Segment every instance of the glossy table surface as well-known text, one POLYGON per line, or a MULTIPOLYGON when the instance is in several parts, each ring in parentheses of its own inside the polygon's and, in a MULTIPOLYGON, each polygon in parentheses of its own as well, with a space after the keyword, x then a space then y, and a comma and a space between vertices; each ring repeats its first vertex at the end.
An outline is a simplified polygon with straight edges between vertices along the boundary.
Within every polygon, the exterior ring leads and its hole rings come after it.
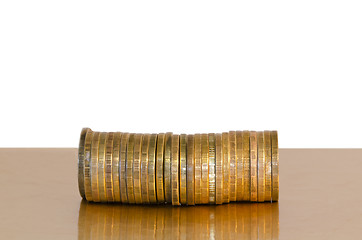
POLYGON ((0 216, 0 239, 126 239, 152 239, 156 238, 169 239, 227 239, 231 238, 246 239, 361 239, 362 235, 362 149, 280 149, 280 201, 276 203, 251 204, 247 203, 236 203, 213 206, 176 207, 161 205, 142 206, 113 204, 90 204, 81 200, 77 187, 77 149, 0 149, 0 216))

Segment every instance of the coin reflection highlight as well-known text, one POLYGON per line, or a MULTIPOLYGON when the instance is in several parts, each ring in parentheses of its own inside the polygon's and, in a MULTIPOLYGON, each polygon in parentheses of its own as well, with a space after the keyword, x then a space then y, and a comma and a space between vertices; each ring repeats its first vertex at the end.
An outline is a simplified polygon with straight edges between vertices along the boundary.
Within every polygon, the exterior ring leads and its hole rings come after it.
POLYGON ((270 203, 231 203, 226 205, 206 206, 206 205, 187 207, 173 207, 169 205, 134 205, 100 204, 90 203, 83 200, 80 205, 78 224, 78 239, 102 238, 107 239, 129 239, 133 238, 152 239, 232 239, 236 238, 249 239, 279 239, 279 207, 278 202, 270 203))

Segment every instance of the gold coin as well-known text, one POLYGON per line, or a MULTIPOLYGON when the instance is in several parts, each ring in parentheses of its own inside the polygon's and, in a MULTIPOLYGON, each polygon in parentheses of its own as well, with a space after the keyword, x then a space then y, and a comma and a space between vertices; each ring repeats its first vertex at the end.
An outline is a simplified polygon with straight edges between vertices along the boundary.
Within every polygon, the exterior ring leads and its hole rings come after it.
POLYGON ((128 203, 127 184, 127 177, 126 173, 127 161, 127 147, 130 135, 129 133, 123 133, 121 138, 120 155, 120 163, 119 168, 120 180, 120 186, 121 202, 124 203, 128 203))
POLYGON ((171 166, 172 138, 172 134, 171 132, 167 132, 165 136, 165 143, 164 162, 164 185, 165 197, 165 201, 168 203, 172 203, 172 198, 171 179, 171 166))
POLYGON ((250 196, 250 201, 255 202, 258 200, 258 195, 257 197, 258 191, 257 192, 258 188, 257 162, 257 133, 254 131, 250 131, 250 177, 251 183, 250 196))
POLYGON ((243 182, 243 168, 242 149, 242 143, 243 141, 242 136, 242 132, 240 131, 236 131, 235 136, 236 134, 236 177, 236 201, 242 201, 243 199, 243 187, 244 189, 243 182))
POLYGON ((149 182, 148 175, 149 153, 149 148, 150 134, 144 134, 142 142, 141 161, 141 188, 142 202, 145 203, 149 203, 149 195, 148 184, 149 182))
POLYGON ((265 153, 264 148, 265 150, 264 143, 264 132, 257 132, 258 156, 258 202, 264 202, 265 200, 265 153))
POLYGON ((157 138, 157 134, 151 134, 150 137, 149 141, 148 162, 148 188, 149 202, 152 203, 157 203, 156 183, 156 172, 155 174, 156 168, 156 154, 157 138))
POLYGON ((201 202, 201 159, 201 134, 195 134, 194 137, 195 149, 194 147, 195 155, 195 204, 200 204, 201 202))
POLYGON ((187 204, 187 135, 185 134, 181 134, 180 137, 180 203, 183 204, 187 204))
POLYGON ((127 152, 126 171, 126 180, 127 190, 128 202, 131 203, 135 203, 135 199, 133 182, 134 178, 133 173, 134 150, 135 142, 135 136, 136 134, 131 133, 128 140, 127 147, 127 152))
POLYGON ((230 168, 229 149, 228 150, 229 142, 229 134, 226 132, 222 133, 222 134, 223 162, 223 202, 225 203, 229 203, 230 201, 230 168))
POLYGON ((271 134, 272 155, 272 201, 278 201, 279 199, 279 157, 278 140, 278 136, 277 131, 272 131, 271 134))
POLYGON ((251 195, 250 191, 251 187, 251 177, 250 152, 250 132, 248 131, 243 131, 242 134, 242 151, 243 171, 243 183, 244 181, 243 188, 243 192, 242 196, 244 201, 250 201, 250 197, 251 195))
POLYGON ((272 188, 271 190, 272 185, 271 180, 272 176, 271 175, 272 168, 271 159, 271 138, 270 131, 266 131, 264 132, 265 154, 265 201, 271 201, 271 196, 272 188))
POLYGON ((180 201, 179 190, 180 192, 179 185, 179 158, 179 135, 175 134, 173 135, 172 136, 172 143, 171 162, 171 173, 172 201, 172 205, 180 205, 180 201))
POLYGON ((113 140, 114 134, 113 132, 109 132, 107 138, 106 149, 105 168, 105 172, 106 192, 106 197, 108 202, 113 202, 113 187, 112 170, 112 166, 113 146, 113 140))
POLYGON ((133 179, 134 189, 135 203, 139 204, 142 203, 141 186, 141 155, 142 139, 143 135, 141 134, 136 134, 135 136, 134 151, 133 170, 133 179))
POLYGON ((222 135, 220 134, 215 134, 215 150, 216 176, 216 181, 215 186, 216 184, 216 190, 215 195, 216 204, 222 204, 223 202, 223 164, 222 139, 222 135))
POLYGON ((194 150, 195 146, 194 141, 194 135, 187 135, 187 157, 186 161, 187 169, 187 204, 190 205, 194 205, 195 203, 195 159, 194 150))
POLYGON ((201 134, 201 203, 204 204, 208 204, 209 202, 209 143, 208 134, 201 134))
POLYGON ((164 179, 163 175, 164 165, 164 161, 165 141, 165 134, 163 133, 159 133, 161 134, 158 134, 157 144, 157 148, 156 171, 156 185, 157 195, 157 199, 159 203, 164 203, 165 199, 164 190, 164 179))
POLYGON ((84 184, 85 194, 87 201, 92 201, 92 197, 91 180, 91 145, 92 141, 93 133, 92 131, 87 131, 86 137, 85 140, 84 151, 85 155, 84 162, 84 184))
POLYGON ((230 131, 229 134, 229 150, 230 168, 229 187, 230 201, 236 201, 236 173, 237 175, 236 168, 236 132, 234 131, 230 131))
POLYGON ((83 128, 81 132, 80 137, 78 152, 78 186, 81 197, 85 199, 84 179, 84 165, 85 151, 84 153, 85 138, 88 131, 92 131, 88 128, 83 128))
POLYGON ((209 203, 211 204, 215 204, 216 182, 216 177, 215 179, 216 173, 215 153, 215 134, 211 133, 208 135, 209 141, 209 203))
POLYGON ((105 132, 101 132, 100 136, 99 149, 98 169, 98 179, 99 187, 100 201, 102 202, 106 202, 107 200, 106 195, 106 191, 105 172, 105 165, 106 149, 107 133, 105 132))
POLYGON ((98 179, 98 166, 99 148, 100 136, 100 132, 94 132, 92 140, 91 149, 91 182, 92 194, 92 198, 94 202, 100 202, 99 184, 98 179))
POLYGON ((120 202, 121 198, 120 197, 120 181, 119 168, 120 152, 120 148, 122 133, 118 132, 117 132, 115 133, 114 134, 113 146, 112 165, 112 170, 113 190, 113 194, 114 194, 113 198, 115 202, 120 202))

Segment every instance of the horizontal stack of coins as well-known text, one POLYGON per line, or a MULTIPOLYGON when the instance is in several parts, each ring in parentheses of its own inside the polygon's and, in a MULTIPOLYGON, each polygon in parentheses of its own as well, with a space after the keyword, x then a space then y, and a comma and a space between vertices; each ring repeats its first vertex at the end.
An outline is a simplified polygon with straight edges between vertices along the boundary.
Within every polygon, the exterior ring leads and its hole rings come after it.
POLYGON ((240 201, 260 202, 271 201, 278 201, 279 195, 279 164, 278 139, 276 131, 233 131, 216 134, 212 133, 191 135, 167 133, 147 134, 112 132, 94 132, 88 128, 84 128, 81 132, 78 157, 78 176, 79 190, 82 197, 89 201, 98 202, 115 202, 143 204, 170 203, 174 205, 219 204, 240 201))

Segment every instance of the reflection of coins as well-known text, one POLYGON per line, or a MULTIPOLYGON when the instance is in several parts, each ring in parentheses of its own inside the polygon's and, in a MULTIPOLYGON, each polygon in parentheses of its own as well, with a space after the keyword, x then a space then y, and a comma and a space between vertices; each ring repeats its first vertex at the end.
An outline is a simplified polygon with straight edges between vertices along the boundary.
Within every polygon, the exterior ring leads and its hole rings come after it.
POLYGON ((172 142, 171 161, 171 179, 172 197, 172 205, 180 205, 179 190, 179 141, 179 135, 175 134, 173 135, 172 136, 172 142))
POLYGON ((272 131, 271 134, 272 154, 272 201, 278 201, 279 199, 279 159, 278 142, 278 138, 277 131, 272 131))
POLYGON ((180 183, 180 203, 183 204, 187 204, 187 161, 187 135, 185 134, 181 134, 180 137, 180 183))
POLYGON ((195 203, 195 163, 194 146, 195 148, 194 139, 194 135, 187 135, 187 175, 187 204, 190 205, 194 205, 195 203))
POLYGON ((133 169, 133 183, 134 189, 135 203, 140 204, 138 203, 142 203, 141 188, 141 168, 140 170, 141 164, 141 155, 142 139, 143 135, 141 134, 135 134, 134 149, 133 169))
POLYGON ((84 160, 84 187, 86 199, 89 201, 92 201, 91 179, 91 145, 93 134, 93 132, 88 130, 85 139, 84 151, 85 155, 84 160))
POLYGON ((264 202, 265 198, 265 160, 264 141, 264 132, 257 132, 257 139, 258 151, 257 149, 258 155, 258 161, 257 159, 258 165, 258 202, 264 202))
POLYGON ((201 203, 204 204, 208 204, 209 202, 209 143, 208 134, 201 134, 201 203))
POLYGON ((83 128, 81 132, 80 137, 78 152, 78 187, 81 196, 85 199, 84 178, 84 159, 85 155, 84 150, 85 141, 86 133, 91 130, 88 128, 83 128))
POLYGON ((120 180, 120 184, 121 202, 124 203, 128 203, 127 184, 126 166, 127 160, 127 147, 130 134, 128 133, 123 133, 121 138, 120 157, 120 164, 119 168, 120 180))
POLYGON ((113 139, 114 133, 110 132, 107 137, 106 149, 105 168, 105 172, 106 192, 106 198, 108 202, 113 202, 113 190, 112 171, 112 158, 113 150, 112 152, 113 144, 113 139))
POLYGON ((141 160, 141 177, 140 175, 141 183, 141 187, 142 203, 149 203, 149 191, 148 187, 149 179, 148 169, 149 163, 149 148, 150 134, 144 134, 142 141, 141 160))
POLYGON ((236 173, 237 175, 236 168, 236 132, 234 131, 230 131, 229 134, 229 151, 230 171, 230 181, 229 185, 230 197, 230 201, 236 201, 236 173))
POLYGON ((195 204, 200 204, 201 202, 201 134, 196 134, 194 135, 195 151, 195 204))
POLYGON ((135 203, 135 200, 133 182, 134 177, 133 176, 133 168, 134 152, 135 134, 130 134, 127 145, 127 152, 126 171, 126 180, 127 190, 128 202, 131 203, 135 203))
POLYGON ((99 202, 100 200, 99 188, 98 179, 98 166, 99 150, 100 132, 94 132, 92 140, 91 149, 91 182, 92 194, 92 198, 94 202, 99 202))
POLYGON ((165 200, 167 203, 171 203, 172 201, 171 179, 171 164, 172 138, 172 134, 171 132, 167 132, 165 136, 165 144, 164 163, 164 186, 165 196, 165 200))
POLYGON ((242 149, 242 132, 240 131, 236 131, 235 135, 236 135, 236 180, 236 201, 242 201, 243 199, 243 190, 244 186, 243 177, 243 168, 242 149))
POLYGON ((272 188, 271 179, 271 171, 272 167, 271 160, 271 138, 270 131, 266 131, 264 132, 265 154, 265 201, 271 201, 271 190, 272 192, 271 186, 272 188))
POLYGON ((120 178, 119 173, 119 167, 120 149, 120 145, 122 133, 118 132, 114 133, 113 147, 112 164, 112 175, 113 185, 114 201, 116 202, 120 202, 120 186, 119 182, 120 178))
POLYGON ((228 155, 229 149, 228 150, 229 134, 226 132, 222 133, 222 134, 223 162, 223 202, 225 203, 229 203, 230 199, 230 189, 229 191, 230 185, 229 186, 230 181, 230 160, 228 155))
POLYGON ((164 153, 165 139, 165 135, 164 133, 160 133, 159 135, 158 133, 157 146, 157 150, 156 169, 156 185, 157 195, 157 199, 159 203, 163 203, 165 199, 164 192, 164 176, 163 172, 164 166, 164 153))
POLYGON ((100 201, 102 202, 106 202, 107 200, 106 196, 105 169, 106 142, 107 134, 106 132, 102 132, 100 135, 99 150, 98 169, 98 179, 99 187, 100 201))
POLYGON ((254 131, 250 131, 250 173, 251 181, 250 197, 250 201, 255 202, 257 201, 257 186, 258 186, 257 182, 258 178, 257 173, 257 133, 254 131))
POLYGON ((215 165, 216 171, 216 177, 215 175, 216 180, 215 185, 216 185, 216 189, 215 196, 216 204, 222 204, 223 202, 223 164, 222 139, 222 135, 220 134, 215 134, 215 159, 216 167, 215 165))
POLYGON ((216 173, 215 154, 215 134, 212 133, 208 135, 209 139, 209 203, 211 204, 215 204, 216 184, 216 173))
POLYGON ((148 161, 148 187, 149 199, 150 203, 155 203, 157 202, 156 183, 156 154, 157 138, 157 134, 152 134, 151 133, 149 142, 148 161))
POLYGON ((251 181, 250 154, 250 132, 248 131, 243 131, 242 134, 242 150, 243 170, 243 180, 244 184, 243 191, 243 200, 245 201, 249 201, 251 196, 250 191, 251 186, 251 181))

